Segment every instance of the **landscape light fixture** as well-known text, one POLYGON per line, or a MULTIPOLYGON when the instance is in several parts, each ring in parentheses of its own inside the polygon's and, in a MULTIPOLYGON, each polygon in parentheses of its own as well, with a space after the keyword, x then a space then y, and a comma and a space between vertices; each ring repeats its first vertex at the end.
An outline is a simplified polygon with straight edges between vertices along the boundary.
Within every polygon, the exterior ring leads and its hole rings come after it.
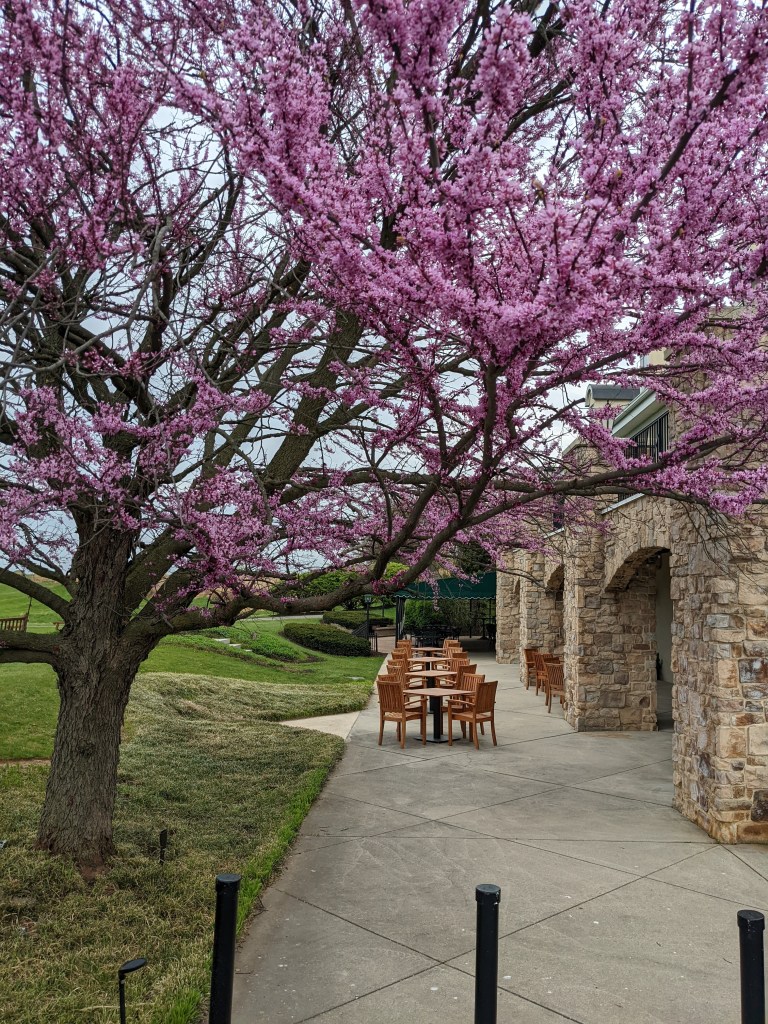
POLYGON ((118 969, 119 991, 119 1002, 120 1024, 126 1024, 125 987, 125 977, 130 974, 144 967, 147 963, 146 958, 138 958, 126 962, 118 969))

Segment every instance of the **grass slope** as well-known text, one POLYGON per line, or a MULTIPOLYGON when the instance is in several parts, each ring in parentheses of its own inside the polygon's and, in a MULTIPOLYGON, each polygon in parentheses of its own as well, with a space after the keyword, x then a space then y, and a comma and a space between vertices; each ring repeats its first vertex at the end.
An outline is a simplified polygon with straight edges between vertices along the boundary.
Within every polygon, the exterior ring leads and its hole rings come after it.
MULTIPOLYGON (((224 679, 249 681, 258 685, 259 717, 273 721, 358 710, 367 700, 379 662, 379 658, 348 658, 314 654, 280 636, 282 621, 257 619, 246 621, 226 630, 212 630, 207 633, 166 638, 150 655, 141 668, 140 673, 192 674, 210 680, 224 679), (219 634, 247 645, 237 650, 219 642, 215 638, 219 634)), ((40 665, 2 665, 0 669, 0 759, 45 758, 51 756, 58 704, 55 677, 51 667, 40 665)))
POLYGON ((6 1024, 111 1024, 117 1020, 115 972, 121 961, 143 954, 150 965, 131 981, 131 1020, 139 1024, 186 1024, 194 1020, 208 977, 214 901, 213 879, 219 870, 243 873, 241 912, 243 918, 290 841, 344 744, 336 738, 264 722, 261 689, 245 682, 182 676, 177 690, 172 677, 148 673, 137 680, 126 730, 131 739, 123 745, 115 823, 118 857, 112 870, 90 886, 65 862, 31 850, 47 773, 45 766, 0 768, 0 835, 8 841, 0 861, 0 1018, 6 1024), (157 861, 157 836, 163 826, 172 829, 170 859, 163 869, 157 861))
MULTIPOLYGON (((276 721, 362 708, 381 659, 317 656, 280 637, 281 622, 259 618, 225 631, 168 638, 148 657, 133 687, 121 755, 114 833, 119 852, 109 873, 88 885, 65 861, 36 852, 33 843, 49 769, 40 765, 0 767, 0 836, 8 842, 0 854, 0 1020, 5 1024, 115 1024, 117 1018, 116 968, 125 960, 142 954, 150 964, 130 982, 130 1019, 137 1024, 193 1024, 208 983, 214 902, 214 876, 222 870, 242 873, 241 923, 290 842, 344 745, 338 738, 280 726, 276 721), (161 868, 157 856, 159 831, 165 827, 173 830, 168 862, 161 868), (219 634, 243 644, 238 650, 217 642, 219 634)), ((0 758, 37 758, 50 756, 58 703, 54 674, 46 665, 4 665, 0 667, 0 758)), ((24 613, 6 601, 5 614, 24 613)), ((52 630, 52 623, 40 621, 35 628, 52 630)))

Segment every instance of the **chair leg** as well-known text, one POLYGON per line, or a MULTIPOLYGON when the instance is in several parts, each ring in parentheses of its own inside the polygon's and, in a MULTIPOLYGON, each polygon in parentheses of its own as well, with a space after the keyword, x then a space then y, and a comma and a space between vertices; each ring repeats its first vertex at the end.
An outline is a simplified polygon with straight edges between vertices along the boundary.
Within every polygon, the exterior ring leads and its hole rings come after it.
POLYGON ((450 747, 453 742, 453 719, 451 711, 451 706, 449 701, 448 708, 447 728, 448 734, 448 743, 450 747))
POLYGON ((382 745, 384 726, 384 720, 383 715, 380 718, 380 727, 379 732, 378 745, 382 745))
POLYGON ((421 741, 422 745, 426 745, 426 702, 424 698, 422 701, 421 728, 421 741))
POLYGON ((495 718, 493 714, 490 720, 491 730, 493 745, 497 745, 497 741, 495 729, 495 718))
POLYGON ((479 750, 479 742, 478 725, 477 721, 473 721, 471 728, 472 732, 472 737, 474 744, 475 748, 479 750))
POLYGON ((400 745, 403 750, 405 745, 406 731, 406 722, 404 718, 402 722, 399 726, 400 734, 400 745))
POLYGON ((485 735, 484 728, 484 724, 482 721, 480 724, 480 730, 482 735, 485 735))

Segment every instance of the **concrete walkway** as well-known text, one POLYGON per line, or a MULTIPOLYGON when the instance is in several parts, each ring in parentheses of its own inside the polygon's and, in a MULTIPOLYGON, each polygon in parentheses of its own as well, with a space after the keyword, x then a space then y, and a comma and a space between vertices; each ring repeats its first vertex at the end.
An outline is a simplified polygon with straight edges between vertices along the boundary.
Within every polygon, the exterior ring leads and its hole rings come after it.
POLYGON ((469 743, 421 746, 414 728, 402 753, 388 724, 383 747, 377 747, 378 710, 374 699, 352 728, 345 757, 312 809, 282 873, 263 896, 264 912, 255 918, 239 953, 233 1024, 311 1022, 321 1024, 470 1024, 473 1014, 475 884, 492 881, 502 887, 499 1024, 618 1024, 735 1024, 739 1020, 737 910, 743 906, 768 911, 768 848, 719 846, 671 809, 671 733, 575 734, 531 692, 518 685, 516 666, 497 666, 489 655, 478 655, 479 670, 500 681, 497 709, 498 748, 486 736, 478 753, 469 743))

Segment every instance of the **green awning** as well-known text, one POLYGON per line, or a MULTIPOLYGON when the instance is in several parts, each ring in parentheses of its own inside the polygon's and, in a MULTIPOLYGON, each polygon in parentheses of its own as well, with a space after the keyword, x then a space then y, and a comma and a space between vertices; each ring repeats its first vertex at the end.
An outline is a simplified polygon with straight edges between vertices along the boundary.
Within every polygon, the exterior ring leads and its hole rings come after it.
POLYGON ((395 596, 400 597, 433 600, 434 598, 467 600, 496 599, 496 572, 488 572, 479 577, 474 581, 451 577, 438 579, 436 590, 431 583, 423 582, 416 582, 397 592, 395 596))

